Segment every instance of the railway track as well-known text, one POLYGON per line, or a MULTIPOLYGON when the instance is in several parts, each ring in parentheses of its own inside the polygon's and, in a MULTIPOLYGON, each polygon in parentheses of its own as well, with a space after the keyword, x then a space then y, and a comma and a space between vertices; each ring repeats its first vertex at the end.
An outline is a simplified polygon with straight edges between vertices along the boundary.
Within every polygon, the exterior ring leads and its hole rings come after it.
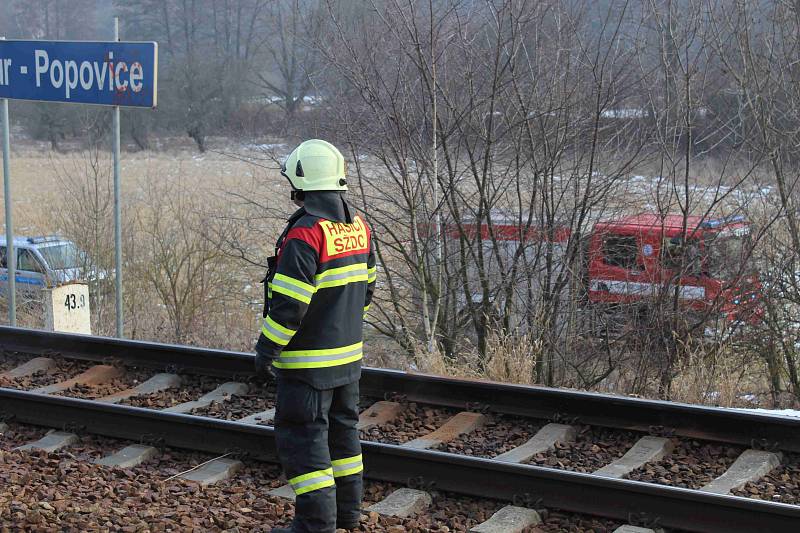
MULTIPOLYGON (((466 495, 522 503, 527 507, 546 507, 628 521, 633 517, 642 522, 691 531, 793 531, 800 525, 800 506, 774 502, 776 492, 760 494, 759 480, 783 468, 778 480, 788 476, 789 483, 798 483, 793 467, 800 444, 800 422, 782 417, 586 393, 448 379, 366 368, 361 382, 365 409, 361 418, 367 478, 466 495), (746 462, 762 470, 749 486, 734 477, 746 462), (767 501, 726 495, 731 489, 773 500, 767 501), (776 461, 789 460, 789 467, 777 466, 776 461)), ((0 328, 0 343, 6 354, 6 367, 18 368, 35 355, 66 358, 28 385, 40 392, 0 389, 0 412, 16 421, 132 440, 150 439, 164 445, 275 462, 274 439, 270 422, 271 397, 268 390, 250 391, 244 382, 250 374, 251 355, 158 344, 0 328), (111 396, 147 381, 147 368, 192 376, 176 399, 168 393, 124 399, 130 406, 62 396, 111 396), (228 394, 213 402, 197 399, 214 391, 210 376, 225 380, 228 394), (136 368, 134 372, 120 373, 122 363, 136 368), (224 418, 248 419, 245 423, 224 418)), ((777 494, 792 501, 792 491, 777 494)))
MULTIPOLYGON (((269 495, 284 484, 278 467, 239 456, 242 464, 232 477, 224 483, 208 484, 202 488, 185 480, 215 461, 213 455, 161 447, 148 462, 122 472, 93 465, 115 450, 131 445, 128 441, 87 435, 66 448, 48 453, 36 450, 14 451, 15 447, 35 442, 45 434, 46 429, 12 423, 0 437, 0 523, 15 530, 43 530, 49 527, 60 531, 110 529, 159 531, 195 528, 199 530, 242 530, 265 531, 276 525, 286 525, 292 518, 292 507, 285 499, 269 495), (14 491, 7 515, 3 513, 3 506, 10 491, 14 491)), ((360 532, 397 531, 465 531, 485 522, 504 505, 499 501, 472 498, 432 491, 431 508, 415 517, 386 517, 375 511, 364 512, 360 532)), ((615 530, 621 522, 571 513, 551 512, 542 514, 536 532, 580 531, 591 529, 598 532, 615 530)), ((391 483, 366 482, 364 503, 369 506, 383 501, 401 487, 391 483)))

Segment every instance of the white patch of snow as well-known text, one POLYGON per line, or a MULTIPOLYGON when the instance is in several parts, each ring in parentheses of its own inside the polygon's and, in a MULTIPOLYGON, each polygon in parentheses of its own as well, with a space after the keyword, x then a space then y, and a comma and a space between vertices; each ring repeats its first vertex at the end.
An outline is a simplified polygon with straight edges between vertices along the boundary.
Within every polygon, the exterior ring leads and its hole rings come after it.
POLYGON ((617 118, 622 119, 643 118, 649 116, 649 114, 647 110, 639 108, 623 108, 619 109, 609 109, 601 111, 601 118, 617 118))
POLYGON ((244 148, 262 150, 272 150, 286 147, 286 143, 270 143, 266 144, 248 144, 244 145, 244 148))

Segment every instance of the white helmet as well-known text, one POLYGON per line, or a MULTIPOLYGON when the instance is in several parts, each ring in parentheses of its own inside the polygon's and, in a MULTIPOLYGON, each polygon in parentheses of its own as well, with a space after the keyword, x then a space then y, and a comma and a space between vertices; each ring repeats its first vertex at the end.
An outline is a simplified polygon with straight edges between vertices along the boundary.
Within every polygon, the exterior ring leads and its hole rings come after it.
POLYGON ((293 188, 298 191, 346 191, 345 164, 343 156, 335 146, 323 140, 317 139, 312 139, 303 142, 289 154, 281 169, 281 174, 289 180, 293 188))

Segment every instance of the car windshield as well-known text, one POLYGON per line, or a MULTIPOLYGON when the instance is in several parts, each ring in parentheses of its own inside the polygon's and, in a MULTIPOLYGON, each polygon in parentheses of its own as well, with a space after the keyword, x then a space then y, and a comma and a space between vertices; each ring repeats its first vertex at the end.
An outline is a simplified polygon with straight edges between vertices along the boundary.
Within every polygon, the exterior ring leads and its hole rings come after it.
POLYGON ((724 280, 731 280, 739 276, 749 273, 752 269, 746 262, 750 241, 747 235, 720 235, 707 242, 708 271, 713 278, 724 280))
POLYGON ((82 266, 82 262, 81 255, 76 246, 72 243, 65 243, 38 248, 44 258, 49 268, 55 270, 78 268, 82 266))

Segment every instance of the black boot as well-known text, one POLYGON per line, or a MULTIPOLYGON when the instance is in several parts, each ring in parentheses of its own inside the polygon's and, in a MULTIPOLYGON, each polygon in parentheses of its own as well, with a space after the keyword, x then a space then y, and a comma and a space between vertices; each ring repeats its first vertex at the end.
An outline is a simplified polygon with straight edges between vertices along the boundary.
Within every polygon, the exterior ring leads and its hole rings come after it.
POLYGON ((292 533, 293 530, 290 528, 273 528, 272 530, 271 528, 271 533, 292 533))

